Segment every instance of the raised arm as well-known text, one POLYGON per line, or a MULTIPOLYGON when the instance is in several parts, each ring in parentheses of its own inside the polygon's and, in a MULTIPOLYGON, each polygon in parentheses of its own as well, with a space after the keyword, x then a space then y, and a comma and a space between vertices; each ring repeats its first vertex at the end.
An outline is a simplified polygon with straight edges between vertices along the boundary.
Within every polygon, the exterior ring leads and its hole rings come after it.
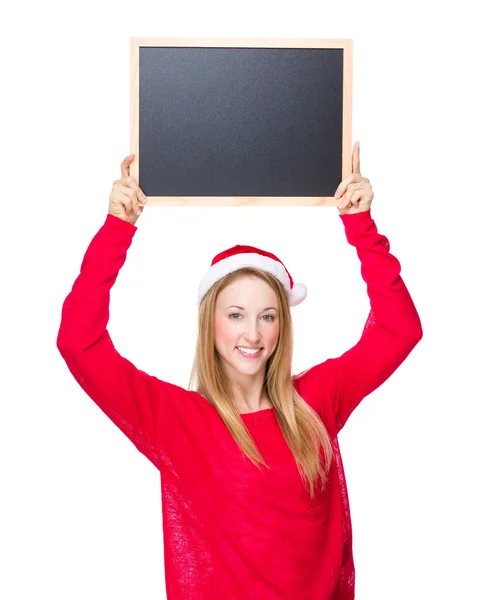
POLYGON ((388 239, 379 233, 369 211, 353 215, 339 215, 345 226, 346 236, 350 244, 355 245, 361 264, 361 273, 366 284, 371 307, 362 335, 358 343, 338 358, 328 360, 328 364, 336 380, 337 388, 334 398, 334 408, 338 430, 343 426, 351 413, 361 400, 388 379, 407 357, 423 336, 422 328, 419 316, 412 299, 400 274, 401 266, 397 258, 390 253, 390 245, 388 239))
POLYGON ((356 248, 361 264, 361 274, 366 284, 371 307, 361 338, 353 347, 337 358, 331 358, 303 372, 295 379, 301 389, 318 398, 323 411, 331 406, 337 431, 343 427, 350 415, 363 398, 380 386, 402 363, 421 339, 423 334, 420 319, 411 297, 400 274, 401 268, 398 259, 391 254, 389 241, 384 235, 379 234, 375 223, 371 216, 371 203, 374 196, 369 180, 360 174, 360 150, 357 142, 354 147, 352 159, 352 174, 342 181, 334 197, 341 197, 339 208, 340 217, 344 225, 347 241, 356 248))
POLYGON ((71 373, 82 388, 120 429, 131 439, 138 449, 156 464, 154 430, 154 425, 160 406, 160 381, 140 370, 116 351, 108 332, 110 290, 125 259, 127 249, 136 230, 135 226, 109 214, 104 224, 92 240, 85 254, 80 272, 63 304, 61 322, 57 339, 57 346, 71 373))
MULTIPOLYGON (((135 445, 139 450, 158 466, 156 449, 155 430, 159 417, 170 421, 171 399, 185 391, 181 388, 164 382, 140 370, 116 351, 107 329, 109 314, 110 291, 126 258, 126 254, 137 228, 135 223, 138 216, 132 205, 125 207, 124 202, 132 202, 130 187, 124 193, 122 180, 114 183, 108 214, 104 223, 92 240, 84 256, 80 272, 63 304, 61 322, 57 339, 57 346, 70 371, 80 386, 135 445), (121 193, 127 198, 122 204, 122 214, 115 210, 112 203, 118 202, 121 193), (168 402, 162 401, 165 393, 168 402)), ((128 162, 129 157, 120 165, 124 172, 128 162)))
POLYGON ((369 208, 366 212, 340 215, 345 227, 346 239, 356 248, 361 264, 361 273, 366 284, 371 306, 361 337, 355 345, 337 358, 330 358, 306 371, 301 375, 303 389, 313 389, 333 411, 337 432, 343 427, 350 415, 364 397, 370 394, 392 375, 415 347, 423 335, 420 319, 411 297, 400 274, 401 267, 398 259, 389 252, 389 242, 384 235, 379 234, 369 208))

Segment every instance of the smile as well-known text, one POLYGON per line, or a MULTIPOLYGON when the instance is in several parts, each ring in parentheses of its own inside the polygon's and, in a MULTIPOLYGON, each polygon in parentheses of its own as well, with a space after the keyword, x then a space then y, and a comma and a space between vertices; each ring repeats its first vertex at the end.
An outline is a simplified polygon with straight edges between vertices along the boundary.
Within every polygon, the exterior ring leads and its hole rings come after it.
POLYGON ((263 348, 255 352, 253 351, 247 351, 241 350, 241 348, 240 347, 236 347, 236 348, 240 354, 246 358, 251 358, 249 359, 257 358, 262 354, 263 348))

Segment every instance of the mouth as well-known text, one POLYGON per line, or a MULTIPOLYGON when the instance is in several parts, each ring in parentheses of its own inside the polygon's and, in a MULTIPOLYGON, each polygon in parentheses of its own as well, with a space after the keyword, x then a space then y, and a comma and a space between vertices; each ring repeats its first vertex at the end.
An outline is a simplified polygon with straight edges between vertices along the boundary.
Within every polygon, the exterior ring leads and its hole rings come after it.
POLYGON ((249 359, 253 359, 257 358, 261 355, 263 351, 263 347, 258 350, 259 351, 253 352, 254 351, 247 352, 242 350, 241 347, 236 347, 236 350, 244 357, 249 359))

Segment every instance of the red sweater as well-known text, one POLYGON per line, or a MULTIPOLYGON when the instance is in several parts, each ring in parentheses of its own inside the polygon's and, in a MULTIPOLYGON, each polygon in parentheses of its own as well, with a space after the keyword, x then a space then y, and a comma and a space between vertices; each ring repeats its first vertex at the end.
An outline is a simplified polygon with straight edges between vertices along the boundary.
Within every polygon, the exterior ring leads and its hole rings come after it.
POLYGON ((347 490, 337 435, 358 403, 390 377, 414 348, 423 335, 418 313, 400 275, 400 263, 389 251, 389 240, 379 233, 370 212, 340 215, 348 242, 356 247, 371 307, 360 341, 340 357, 330 358, 292 378, 296 390, 320 416, 330 434, 334 454, 327 487, 310 500, 279 427, 274 407, 241 416, 271 470, 259 471, 241 452, 213 406, 203 396, 145 373, 117 352, 107 330, 110 294, 137 227, 110 214, 87 248, 80 272, 63 305, 57 347, 81 388, 160 471, 162 498, 164 552, 167 599, 176 600, 353 600, 355 575, 352 551, 352 532, 347 490))

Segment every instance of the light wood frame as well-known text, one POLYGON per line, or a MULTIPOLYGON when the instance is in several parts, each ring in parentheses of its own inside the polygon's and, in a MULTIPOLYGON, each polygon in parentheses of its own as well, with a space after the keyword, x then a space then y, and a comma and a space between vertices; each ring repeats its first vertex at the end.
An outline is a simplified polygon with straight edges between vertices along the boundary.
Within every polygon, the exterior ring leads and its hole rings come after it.
MULTIPOLYGON (((130 154, 136 155, 130 167, 130 175, 134 177, 139 185, 139 48, 147 46, 221 47, 280 48, 343 48, 343 121, 342 180, 352 173, 351 157, 352 149, 351 133, 352 129, 352 63, 353 39, 273 38, 187 38, 181 37, 153 38, 149 37, 145 38, 133 37, 130 41, 130 104, 131 116, 130 154)), ((246 205, 250 206, 265 205, 296 206, 336 206, 342 201, 333 196, 325 197, 246 197, 224 196, 216 197, 202 196, 198 197, 192 196, 148 196, 146 206, 172 205, 199 206, 246 205)))

